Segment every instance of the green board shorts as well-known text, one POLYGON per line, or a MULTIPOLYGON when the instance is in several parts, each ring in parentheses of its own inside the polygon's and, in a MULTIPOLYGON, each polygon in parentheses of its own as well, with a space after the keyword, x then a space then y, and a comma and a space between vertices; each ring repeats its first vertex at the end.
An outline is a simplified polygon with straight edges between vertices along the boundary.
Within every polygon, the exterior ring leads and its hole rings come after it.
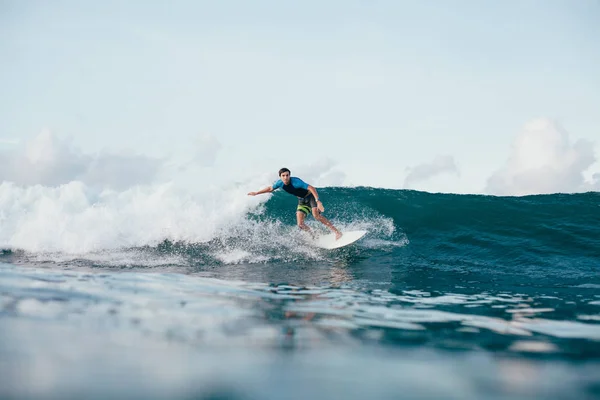
POLYGON ((302 212, 307 216, 308 215, 312 212, 312 208, 316 208, 317 206, 317 202, 313 195, 311 194, 310 194, 303 198, 299 198, 298 201, 297 211, 302 212))

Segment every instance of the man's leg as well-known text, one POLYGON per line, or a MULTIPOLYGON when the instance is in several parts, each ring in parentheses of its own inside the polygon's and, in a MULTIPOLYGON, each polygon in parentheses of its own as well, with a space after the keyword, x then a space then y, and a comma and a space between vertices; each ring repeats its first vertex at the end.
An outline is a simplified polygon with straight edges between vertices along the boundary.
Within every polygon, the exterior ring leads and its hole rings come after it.
POLYGON ((310 228, 304 223, 305 217, 305 213, 301 211, 297 211, 296 213, 297 219, 297 224, 299 228, 308 232, 310 232, 310 228))
POLYGON ((342 234, 339 230, 335 228, 331 222, 321 215, 321 214, 317 207, 313 207, 312 209, 312 213, 315 219, 322 223, 326 226, 336 234, 336 240, 340 238, 342 234))

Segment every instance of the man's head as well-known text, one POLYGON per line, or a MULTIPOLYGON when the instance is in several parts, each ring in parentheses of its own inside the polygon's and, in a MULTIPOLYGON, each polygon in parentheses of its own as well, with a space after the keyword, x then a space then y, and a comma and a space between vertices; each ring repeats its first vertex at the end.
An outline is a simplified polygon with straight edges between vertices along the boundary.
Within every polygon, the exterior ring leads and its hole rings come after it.
POLYGON ((290 181, 290 170, 286 168, 281 168, 279 171, 279 176, 283 183, 287 185, 290 181))

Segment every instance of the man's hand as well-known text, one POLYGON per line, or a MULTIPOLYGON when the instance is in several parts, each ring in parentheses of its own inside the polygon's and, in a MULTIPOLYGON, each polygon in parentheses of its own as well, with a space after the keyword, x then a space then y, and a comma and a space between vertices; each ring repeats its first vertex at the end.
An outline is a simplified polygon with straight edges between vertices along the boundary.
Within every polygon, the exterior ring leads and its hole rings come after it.
POLYGON ((248 195, 251 196, 256 196, 257 194, 257 192, 249 192, 248 195))
POLYGON ((317 201, 317 207, 320 212, 324 212, 325 210, 323 205, 321 201, 317 201))

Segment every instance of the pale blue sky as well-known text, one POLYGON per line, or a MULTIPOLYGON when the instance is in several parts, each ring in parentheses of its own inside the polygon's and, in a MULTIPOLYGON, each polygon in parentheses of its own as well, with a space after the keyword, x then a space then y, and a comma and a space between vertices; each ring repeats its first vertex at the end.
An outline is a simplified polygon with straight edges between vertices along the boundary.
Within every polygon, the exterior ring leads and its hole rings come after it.
POLYGON ((489 176, 506 162, 512 140, 529 120, 541 117, 557 120, 574 139, 585 138, 600 143, 600 4, 597 0, 489 1, 214 1, 0 1, 0 141, 26 140, 47 127, 60 136, 69 137, 86 152, 130 149, 149 155, 182 157, 206 134, 214 136, 222 145, 216 164, 260 171, 304 164, 329 156, 354 184, 401 187, 408 167, 430 162, 438 155, 453 156, 461 176, 440 176, 422 187, 427 190, 480 192, 489 176))

